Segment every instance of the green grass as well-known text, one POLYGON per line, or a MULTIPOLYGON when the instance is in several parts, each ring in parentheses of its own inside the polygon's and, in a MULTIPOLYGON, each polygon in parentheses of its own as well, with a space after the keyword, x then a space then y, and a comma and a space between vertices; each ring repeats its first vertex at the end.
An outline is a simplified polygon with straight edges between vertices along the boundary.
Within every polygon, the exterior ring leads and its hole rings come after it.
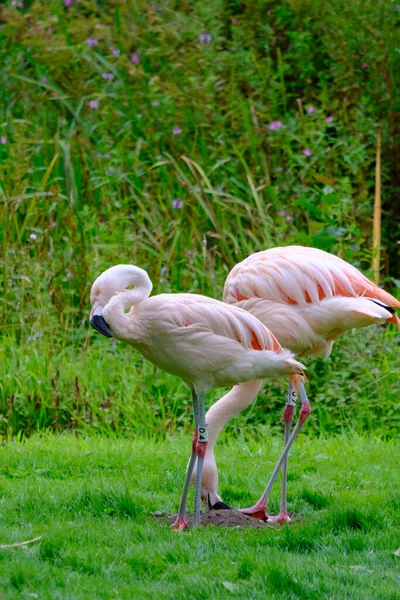
MULTIPOLYGON (((34 437, 23 443, 11 442, 0 450, 0 544, 19 542, 43 535, 42 541, 24 548, 0 550, 0 588, 4 598, 98 599, 133 598, 249 598, 357 600, 396 600, 399 596, 399 558, 393 554, 399 546, 399 442, 384 442, 371 437, 344 436, 329 440, 311 439, 302 434, 290 457, 289 505, 301 518, 290 526, 264 530, 205 528, 180 534, 170 531, 167 522, 154 517, 158 513, 171 513, 177 509, 189 443, 188 436, 168 437, 162 445, 138 438, 130 439, 78 438, 65 435, 34 437)), ((280 450, 281 439, 267 437, 260 443, 240 439, 220 446, 217 456, 221 472, 221 490, 226 501, 242 506, 256 499, 280 450)), ((275 488, 270 509, 278 509, 279 490, 275 488)))

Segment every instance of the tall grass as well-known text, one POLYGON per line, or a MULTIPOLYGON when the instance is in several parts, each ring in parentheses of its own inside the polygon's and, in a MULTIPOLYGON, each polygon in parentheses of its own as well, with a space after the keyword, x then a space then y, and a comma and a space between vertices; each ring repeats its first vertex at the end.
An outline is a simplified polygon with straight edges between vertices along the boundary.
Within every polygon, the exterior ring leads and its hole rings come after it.
MULTIPOLYGON (((183 387, 138 360, 141 382, 132 367, 132 352, 93 338, 87 329, 88 295, 91 282, 103 269, 118 262, 136 263, 148 270, 158 292, 185 290, 220 297, 225 276, 234 263, 252 252, 276 245, 303 243, 335 252, 370 273, 376 137, 378 122, 382 132, 382 283, 393 287, 398 277, 399 228, 395 201, 399 187, 398 162, 399 12, 396 3, 379 0, 347 3, 310 0, 236 2, 167 2, 74 0, 70 5, 53 0, 26 2, 23 8, 8 2, 1 11, 0 51, 3 67, 0 73, 0 238, 2 259, 0 313, 4 360, 1 392, 3 433, 47 427, 133 427, 139 430, 188 421, 183 387)), ((388 337, 362 331, 355 340, 359 358, 354 365, 354 340, 342 343, 329 366, 318 362, 310 371, 315 394, 321 394, 321 419, 327 429, 336 429, 350 418, 349 402, 324 406, 324 394, 344 398, 357 392, 365 415, 359 422, 364 429, 378 414, 386 433, 399 425, 393 407, 398 376, 398 353, 388 337), (371 409, 369 388, 355 382, 355 373, 370 380, 375 394, 383 394, 382 408, 371 409), (375 367, 385 377, 379 385, 373 382, 375 367), (361 352, 366 340, 370 340, 372 356, 361 352)), ((282 391, 280 383, 267 396, 277 403, 282 391)), ((255 425, 262 411, 251 414, 255 425)))

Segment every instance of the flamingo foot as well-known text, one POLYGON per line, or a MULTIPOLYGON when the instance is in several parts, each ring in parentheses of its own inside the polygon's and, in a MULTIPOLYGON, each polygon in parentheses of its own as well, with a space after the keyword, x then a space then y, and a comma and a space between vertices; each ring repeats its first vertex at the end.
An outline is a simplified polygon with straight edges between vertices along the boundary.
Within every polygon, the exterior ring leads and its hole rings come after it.
POLYGON ((238 509, 238 511, 243 513, 249 516, 263 521, 267 521, 268 519, 267 507, 265 501, 258 501, 253 507, 242 509, 238 509))
POLYGON ((187 528, 187 522, 185 518, 181 518, 177 517, 176 521, 171 525, 171 530, 182 531, 187 528))
POLYGON ((266 519, 268 523, 276 523, 280 524, 289 523, 291 522, 291 518, 286 511, 281 511, 279 515, 269 515, 267 519, 266 519))

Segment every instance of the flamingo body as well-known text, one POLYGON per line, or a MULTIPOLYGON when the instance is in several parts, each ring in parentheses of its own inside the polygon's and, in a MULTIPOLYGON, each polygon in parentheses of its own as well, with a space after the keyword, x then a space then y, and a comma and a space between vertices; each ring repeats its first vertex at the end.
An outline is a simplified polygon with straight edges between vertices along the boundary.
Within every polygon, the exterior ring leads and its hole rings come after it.
MULTIPOLYGON (((200 395, 212 388, 230 386, 242 381, 302 372, 302 365, 295 360, 292 352, 283 349, 271 332, 255 317, 245 310, 204 296, 192 294, 166 294, 141 298, 136 302, 136 290, 127 290, 116 294, 103 303, 102 316, 115 337, 132 345, 154 364, 166 371, 181 378, 189 388, 200 395)), ((124 265, 118 265, 103 273, 93 285, 94 291, 100 285, 102 277, 115 276, 124 265)), ((98 298, 93 301, 99 306, 98 298)))
POLYGON ((143 356, 162 369, 181 378, 192 391, 196 426, 202 437, 195 435, 184 493, 176 527, 185 528, 186 484, 188 488, 196 456, 198 463, 198 494, 196 487, 195 522, 199 520, 200 488, 202 465, 207 443, 204 401, 203 397, 210 388, 234 385, 241 382, 262 378, 289 375, 295 380, 303 380, 303 365, 297 361, 291 351, 283 349, 273 334, 256 317, 242 309, 203 296, 191 294, 165 294, 149 297, 153 286, 145 270, 131 265, 117 265, 102 273, 93 284, 91 292, 92 311, 91 324, 108 337, 112 335, 136 348, 143 356), (133 285, 134 289, 126 289, 133 285))
POLYGON ((239 306, 257 316, 275 335, 281 344, 302 356, 329 356, 333 341, 349 329, 358 328, 377 323, 381 324, 387 321, 399 324, 399 320, 390 308, 400 308, 400 302, 368 279, 354 267, 340 258, 318 249, 295 246, 289 246, 270 249, 253 254, 234 267, 226 279, 223 298, 225 302, 239 306))
MULTIPOLYGON (((390 321, 400 327, 400 322, 393 308, 400 308, 400 301, 370 281, 352 265, 337 257, 321 250, 298 246, 275 248, 255 253, 236 265, 226 279, 223 298, 225 302, 235 305, 250 312, 266 325, 283 346, 300 356, 329 356, 335 339, 348 330, 390 321)), ((202 497, 210 503, 221 500, 217 493, 218 477, 214 454, 214 445, 221 430, 230 419, 253 401, 261 385, 259 381, 238 385, 211 407, 206 416, 209 427, 209 442, 205 458, 202 497)), ((289 428, 293 417, 288 417, 289 428)))

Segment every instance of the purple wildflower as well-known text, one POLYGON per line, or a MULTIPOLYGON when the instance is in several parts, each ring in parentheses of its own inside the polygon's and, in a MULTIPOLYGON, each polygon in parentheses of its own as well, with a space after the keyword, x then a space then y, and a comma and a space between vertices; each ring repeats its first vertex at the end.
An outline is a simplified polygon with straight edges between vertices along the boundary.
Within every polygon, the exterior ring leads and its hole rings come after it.
POLYGON ((152 104, 153 107, 158 107, 160 104, 160 102, 156 100, 157 101, 153 101, 152 104))
POLYGON ((7 141, 7 139, 5 135, 2 135, 0 138, 0 142, 2 145, 6 145, 7 141))
POLYGON ((119 57, 120 53, 120 50, 118 48, 114 48, 112 51, 113 56, 115 57, 119 57))
POLYGON ((11 5, 12 6, 16 6, 17 4, 17 0, 12 0, 11 5))
POLYGON ((272 131, 279 130, 282 126, 282 122, 280 121, 272 121, 269 125, 268 127, 270 131, 272 131))
POLYGON ((40 79, 40 82, 45 84, 46 82, 47 84, 47 78, 44 76, 43 75, 40 79))
POLYGON ((172 133, 174 135, 178 135, 182 133, 182 131, 180 127, 177 126, 173 128, 172 133))
POLYGON ((92 47, 98 44, 97 39, 93 38, 88 38, 87 41, 87 43, 89 47, 92 47))
POLYGON ((293 216, 289 215, 288 215, 286 217, 286 222, 288 222, 288 223, 293 221, 293 216))
POLYGON ((237 18, 233 18, 232 17, 231 22, 233 25, 237 24, 237 18))
POLYGON ((310 157, 312 155, 312 151, 309 149, 307 148, 303 150, 303 154, 308 157, 310 157))
POLYGON ((91 102, 90 100, 89 106, 91 110, 95 110, 98 109, 98 101, 94 100, 92 100, 91 102))
POLYGON ((361 66, 362 69, 366 69, 368 67, 368 63, 367 62, 363 62, 361 65, 361 66))
POLYGON ((330 115, 326 118, 326 122, 330 124, 334 121, 334 117, 331 115, 330 115))
POLYGON ((21 1, 17 3, 18 8, 22 8, 20 9, 24 8, 24 2, 21 1))
POLYGON ((284 217, 286 213, 285 212, 284 210, 280 210, 278 213, 278 215, 284 217))
POLYGON ((113 76, 111 73, 103 73, 102 75, 103 79, 107 80, 111 80, 113 76))
POLYGON ((64 0, 64 5, 67 7, 71 6, 72 2, 72 0, 64 0))
POLYGON ((168 267, 164 266, 160 269, 160 277, 159 281, 162 283, 166 282, 166 278, 168 277, 168 267))
POLYGON ((314 106, 310 105, 306 108, 307 115, 308 114, 312 114, 315 110, 314 106))
POLYGON ((283 172, 283 168, 282 167, 278 167, 274 170, 278 173, 279 173, 283 172))
POLYGON ((183 201, 180 199, 174 199, 172 202, 172 207, 176 209, 182 209, 183 207, 183 201))
POLYGON ((135 53, 132 53, 130 57, 130 61, 133 63, 139 63, 140 61, 140 57, 138 53, 134 52, 135 53))
POLYGON ((202 43, 211 43, 212 39, 212 37, 211 35, 207 33, 204 33, 199 36, 199 42, 202 43))

